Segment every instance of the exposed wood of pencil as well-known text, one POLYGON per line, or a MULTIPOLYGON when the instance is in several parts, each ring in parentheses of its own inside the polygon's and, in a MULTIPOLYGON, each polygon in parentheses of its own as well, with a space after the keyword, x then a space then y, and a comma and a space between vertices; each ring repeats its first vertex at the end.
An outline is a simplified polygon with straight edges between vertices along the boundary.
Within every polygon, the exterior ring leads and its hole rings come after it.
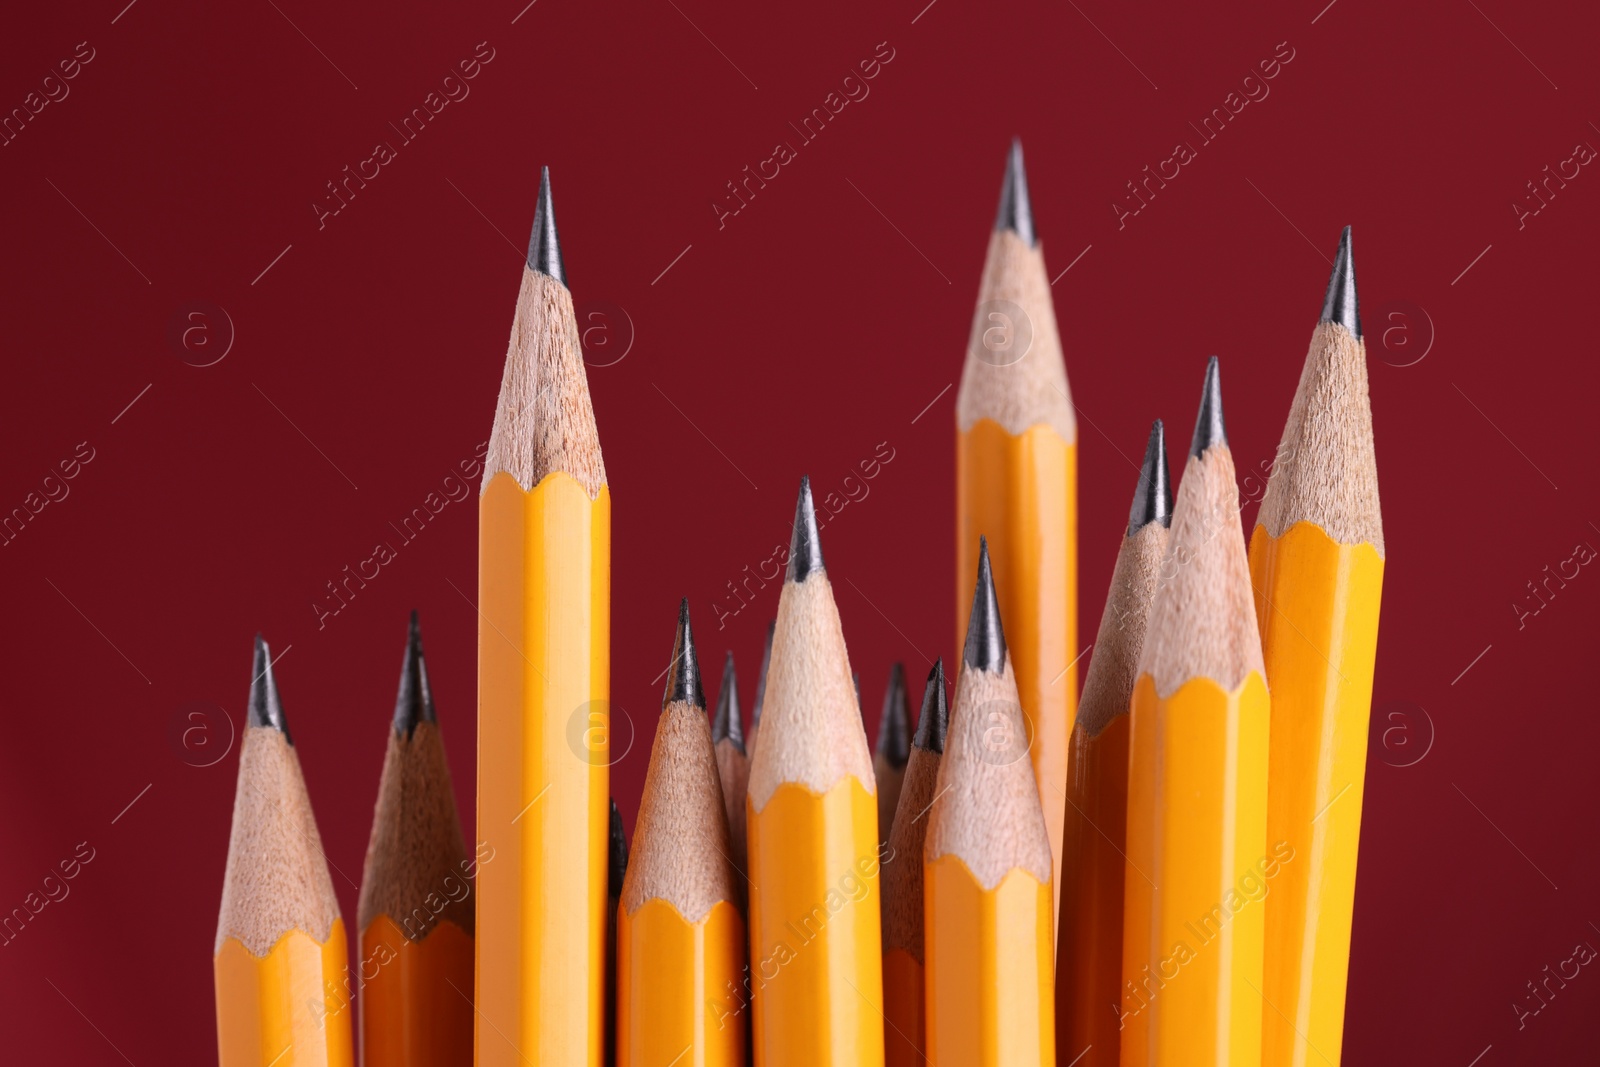
POLYGON ((592 414, 570 294, 561 279, 547 180, 542 182, 528 266, 524 272, 480 500, 478 835, 495 856, 478 870, 477 1067, 511 1067, 526 1060, 598 1067, 602 1058, 609 744, 610 500, 592 414))
POLYGON ((882 839, 887 841, 901 790, 908 759, 911 740, 908 703, 903 664, 897 662, 892 666, 880 713, 877 740, 874 749, 873 764, 878 796, 879 832, 882 839))
POLYGON ((358 904, 362 962, 362 1061, 365 1067, 446 1067, 471 1057, 474 1012, 463 995, 473 984, 473 934, 472 872, 458 818, 450 772, 433 707, 414 613, 394 720, 389 731, 358 904))
POLYGON ((749 771, 749 759, 744 741, 742 717, 733 653, 729 651, 726 655, 722 682, 712 726, 712 735, 727 821, 731 863, 733 868, 735 900, 742 913, 745 907, 748 875, 745 804, 749 771))
POLYGON ((901 790, 889 833, 882 871, 884 971, 885 1067, 918 1067, 926 1061, 923 893, 923 851, 930 810, 936 805, 936 779, 948 728, 948 709, 942 660, 937 661, 929 674, 901 790))
POLYGON ((1364 345, 1359 334, 1349 228, 1345 229, 1328 289, 1329 300, 1313 336, 1251 543, 1250 560, 1272 707, 1268 839, 1294 850, 1266 899, 1265 997, 1263 1061, 1297 1067, 1340 1059, 1384 552, 1364 345))
POLYGON ((1224 436, 1216 363, 1211 361, 1195 440, 1174 508, 1172 530, 1142 651, 1130 718, 1122 996, 1118 1005, 1124 1065, 1254 1065, 1260 1063, 1263 897, 1275 865, 1266 843, 1267 730, 1270 712, 1245 558, 1233 464, 1224 436))
POLYGON ((275 1056, 290 1052, 292 1060, 346 1067, 352 1062, 351 1017, 344 928, 296 752, 287 734, 265 644, 258 636, 250 706, 254 709, 272 708, 271 717, 253 712, 243 733, 227 862, 213 954, 220 1067, 263 1067, 275 1056), (302 988, 316 991, 315 1000, 296 995, 302 988))
POLYGON ((1021 222, 1016 206, 1028 202, 1020 146, 1012 146, 999 214, 989 245, 957 399, 957 641, 965 634, 967 602, 979 535, 986 535, 995 554, 998 591, 1006 607, 1012 658, 1032 741, 1030 755, 1045 807, 1058 876, 1067 743, 1075 711, 1077 688, 1077 427, 1045 265, 1029 211, 1021 222))
POLYGON ((744 926, 734 902, 734 882, 722 794, 685 604, 680 617, 678 646, 652 749, 618 916, 618 1064, 622 1067, 655 1067, 675 1060, 715 1067, 744 1063, 744 1018, 732 993, 742 977, 744 926))
POLYGON ((962 664, 951 716, 950 734, 939 772, 926 840, 924 880, 928 1058, 931 1064, 1017 1067, 1055 1064, 1053 972, 1054 943, 1050 845, 1036 784, 1026 757, 1024 725, 1010 662, 998 673, 962 664))
POLYGON ((1078 711, 1069 754, 1063 842, 1056 987, 1058 1045, 1066 1057, 1082 1055, 1077 1067, 1118 1067, 1120 1036, 1115 1006, 1120 1000, 1127 788, 1128 713, 1160 565, 1168 543, 1171 499, 1165 484, 1167 462, 1159 419, 1152 431, 1128 530, 1119 548, 1078 711))
POLYGON ((751 890, 750 912, 756 1061, 766 1067, 876 1067, 883 1062, 883 1038, 878 841, 875 788, 865 733, 851 682, 849 661, 829 580, 823 567, 809 485, 803 481, 786 580, 782 589, 766 693, 761 742, 752 759, 747 812, 751 890))

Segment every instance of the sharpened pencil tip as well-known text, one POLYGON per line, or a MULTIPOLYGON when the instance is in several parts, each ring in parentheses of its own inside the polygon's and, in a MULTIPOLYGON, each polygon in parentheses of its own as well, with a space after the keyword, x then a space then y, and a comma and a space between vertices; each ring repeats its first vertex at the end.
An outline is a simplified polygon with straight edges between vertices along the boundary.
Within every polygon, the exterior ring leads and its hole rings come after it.
POLYGON ((967 666, 991 673, 1001 673, 1005 666, 1007 650, 993 578, 986 537, 980 537, 980 554, 976 585, 969 620, 964 652, 964 660, 967 666))
POLYGON ((1155 419, 1152 425, 1131 508, 1127 533, 1131 537, 1151 522, 1158 522, 1170 528, 1173 502, 1162 419, 1155 419))
POLYGON ((619 898, 628 862, 628 847, 619 808, 614 798, 610 798, 609 818, 608 863, 608 896, 614 899, 619 898))
POLYGON ((804 582, 812 573, 825 571, 809 476, 802 476, 793 527, 789 559, 787 567, 787 580, 791 582, 804 582))
POLYGON ((765 692, 772 651, 776 622, 775 618, 770 620, 766 629, 763 652, 760 664, 751 714, 751 726, 752 730, 759 726, 762 717, 765 692))
POLYGON ((551 277, 565 286, 567 281, 552 204, 548 167, 542 167, 535 216, 526 259, 527 267, 551 277))
POLYGON ((1189 454, 1198 458, 1210 447, 1227 444, 1227 437, 1221 397, 1218 359, 1214 354, 1208 361, 1200 404, 1189 454))
POLYGON ((418 724, 424 722, 437 723, 424 656, 417 611, 413 610, 410 617, 407 643, 404 655, 393 720, 395 732, 408 738, 413 735, 418 724))
POLYGON ((1021 139, 1014 137, 1008 152, 1006 168, 995 225, 995 231, 1009 230, 1016 233, 1021 240, 1031 248, 1038 244, 1031 209, 1031 201, 1025 172, 1021 139))
POLYGON ((733 652, 729 650, 726 654, 721 686, 712 726, 712 744, 729 741, 740 754, 746 754, 741 711, 737 689, 737 679, 733 652))
POLYGON ((263 636, 259 632, 255 637, 251 685, 247 705, 247 726, 270 727, 282 733, 287 743, 294 744, 282 709, 278 690, 273 672, 270 650, 263 636))
POLYGON ((910 732, 908 698, 905 683, 905 673, 903 663, 896 662, 892 666, 881 711, 876 750, 891 766, 898 769, 904 767, 909 757, 910 732))
POLYGON ((1341 324, 1358 339, 1362 337, 1358 299, 1351 246, 1351 227, 1347 225, 1343 229, 1327 288, 1320 321, 1341 324))
POLYGON ((917 729, 913 744, 921 750, 943 754, 948 729, 948 709, 945 674, 940 656, 929 672, 922 700, 917 729))
POLYGON ((704 711, 705 702, 698 661, 690 621, 688 602, 686 596, 681 602, 672 660, 663 697, 663 708, 672 703, 685 702, 704 711))

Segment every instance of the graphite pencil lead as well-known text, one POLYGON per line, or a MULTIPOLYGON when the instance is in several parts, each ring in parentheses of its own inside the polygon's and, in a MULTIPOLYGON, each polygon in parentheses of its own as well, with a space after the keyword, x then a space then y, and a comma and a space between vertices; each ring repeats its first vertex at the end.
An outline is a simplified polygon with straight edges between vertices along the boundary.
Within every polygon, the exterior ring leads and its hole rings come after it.
POLYGON ((1228 443, 1220 391, 1219 366, 1217 357, 1213 354, 1208 361, 1200 404, 1191 445, 1190 455, 1197 457, 1213 446, 1228 443))
POLYGON ((421 640, 418 614, 414 609, 411 613, 407 642, 397 694, 393 723, 396 733, 408 738, 413 735, 418 724, 424 722, 437 723, 421 640))
POLYGON ((543 273, 566 286, 567 280, 552 203, 548 167, 542 167, 541 176, 534 221, 527 254, 526 264, 528 268, 543 273))
POLYGON ((1005 667, 1007 651, 987 546, 986 537, 980 537, 980 552, 977 578, 969 620, 964 652, 964 660, 967 666, 990 673, 1002 673, 1005 667))
POLYGON ((613 898, 619 898, 628 862, 628 847, 619 809, 614 798, 610 798, 608 853, 608 895, 613 898))
POLYGON ((892 667, 881 711, 876 750, 894 768, 904 768, 909 756, 910 733, 908 699, 905 683, 904 664, 896 662, 892 667))
POLYGON ((1351 246, 1351 227, 1347 225, 1343 229, 1327 288, 1320 321, 1341 324, 1358 339, 1362 337, 1359 313, 1359 307, 1351 246))
POLYGON ((746 753, 741 712, 737 689, 737 679, 733 654, 730 649, 726 654, 721 687, 712 726, 713 745, 727 739, 741 755, 746 753))
POLYGON ((1024 166, 1022 145, 1019 138, 1013 138, 1007 157, 1007 165, 995 225, 997 231, 1012 230, 1030 248, 1035 247, 1037 242, 1031 210, 1031 203, 1024 166))
POLYGON ((786 580, 797 583, 805 581, 812 573, 825 571, 809 476, 802 476, 794 521, 786 580))
POLYGON ((912 743, 921 750, 943 754, 948 730, 948 707, 945 676, 941 657, 938 657, 929 672, 922 701, 916 734, 912 743))
POLYGON ((1130 537, 1152 522, 1159 522, 1170 529, 1173 501, 1162 419, 1155 419, 1152 425, 1131 509, 1127 533, 1130 537))
POLYGON ((690 623, 688 602, 686 596, 681 602, 672 660, 663 697, 663 708, 672 703, 687 702, 692 706, 704 710, 705 704, 699 666, 690 623))
POLYGON ((292 738, 282 709, 278 690, 272 668, 270 650, 263 636, 258 633, 255 638, 252 673, 252 678, 247 705, 247 726, 270 727, 282 733, 286 742, 292 745, 292 738))
POLYGON ((766 630, 764 645, 752 706, 751 721, 752 730, 759 726, 761 720, 776 624, 776 618, 770 620, 766 630))

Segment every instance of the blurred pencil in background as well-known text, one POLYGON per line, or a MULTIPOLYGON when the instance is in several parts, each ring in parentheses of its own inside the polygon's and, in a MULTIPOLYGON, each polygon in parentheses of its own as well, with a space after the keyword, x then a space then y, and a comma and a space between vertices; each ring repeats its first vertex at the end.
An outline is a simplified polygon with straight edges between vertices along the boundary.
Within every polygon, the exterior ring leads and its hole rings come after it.
POLYGON ((219 1067, 349 1067, 352 1063, 351 1020, 354 989, 348 976, 346 936, 300 766, 280 701, 267 642, 257 634, 214 955, 219 1067))
POLYGON ((1267 841, 1288 843, 1295 860, 1285 865, 1266 901, 1264 1062, 1285 1067, 1339 1063, 1380 603, 1385 554, 1366 370, 1349 230, 1346 226, 1250 543, 1250 564, 1272 708, 1267 841))
POLYGON ((1119 549, 1070 740, 1064 822, 1056 984, 1058 1043, 1063 1060, 1078 1056, 1074 1067, 1118 1067, 1120 1043, 1118 1012, 1121 986, 1129 709, 1159 571, 1168 542, 1172 503, 1163 424, 1158 418, 1151 428, 1124 536, 1119 549))
POLYGON ((1052 848, 1054 884, 1059 885, 1062 820, 1068 742, 1076 707, 1077 609, 1077 523, 1076 422, 1042 252, 1035 231, 1020 141, 1012 142, 995 228, 991 236, 957 399, 956 538, 957 642, 967 633, 971 575, 977 571, 976 545, 985 534, 992 549, 998 598, 1007 606, 1011 654, 1052 848))
POLYGON ((745 745, 734 658, 730 649, 726 655, 721 686, 711 729, 728 828, 730 862, 734 873, 734 899, 743 915, 747 898, 747 853, 745 803, 749 773, 749 761, 745 745))
POLYGON ((468 857, 456 809, 453 787, 432 697, 416 613, 412 613, 359 896, 361 1007, 361 1062, 364 1067, 447 1067, 469 1061, 473 1038, 472 1006, 474 907, 470 898, 475 863, 468 857))
POLYGON ((909 712, 903 663, 896 662, 892 665, 881 708, 873 761, 878 797, 879 837, 886 843, 889 836, 909 756, 910 736, 909 712))

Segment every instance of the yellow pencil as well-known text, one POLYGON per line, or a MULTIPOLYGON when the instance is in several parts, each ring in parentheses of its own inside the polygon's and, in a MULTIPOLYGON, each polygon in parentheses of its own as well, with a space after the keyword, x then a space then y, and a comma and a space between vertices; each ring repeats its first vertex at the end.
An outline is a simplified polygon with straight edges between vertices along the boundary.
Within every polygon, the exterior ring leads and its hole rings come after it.
POLYGON ((1174 506, 1171 530, 1138 668, 1130 719, 1124 903, 1123 992, 1120 1007, 1122 1067, 1252 1067, 1261 1064, 1263 897, 1281 859, 1266 849, 1266 803, 1269 706, 1238 508, 1235 474, 1224 428, 1216 359, 1211 357, 1187 467, 1174 506))
POLYGON ((745 1018, 736 992, 743 972, 745 927, 733 898, 734 877, 728 858, 728 831, 686 599, 681 603, 674 652, 652 750, 617 920, 618 1067, 738 1067, 745 1062, 745 1018))
POLYGON ((1054 1067, 1056 1061, 1053 993, 1054 921, 1050 846, 1036 782, 1027 759, 1027 740, 1013 669, 1008 655, 986 544, 980 542, 978 575, 944 757, 940 763, 924 849, 924 896, 927 1058, 932 1067, 1054 1067))
POLYGON ((976 545, 985 534, 994 551, 996 588, 1008 611, 1010 646, 1030 742, 1030 755, 1045 807, 1053 858, 1053 882, 1058 888, 1068 740, 1076 707, 1077 527, 1076 424, 1042 252, 1034 230, 1020 142, 1013 142, 996 223, 990 242, 957 400, 957 641, 966 634, 969 584, 977 566, 976 545))
POLYGON ((1339 1064, 1384 553, 1364 344, 1361 334, 1350 240, 1347 226, 1251 540, 1250 561, 1268 682, 1273 694, 1267 839, 1287 842, 1295 857, 1275 882, 1266 903, 1264 1062, 1285 1067, 1339 1064))
POLYGON ((602 1058, 609 745, 610 498, 586 381, 572 302, 565 280, 546 172, 541 178, 538 206, 489 447, 480 499, 478 836, 494 854, 479 867, 475 1046, 477 1067, 517 1067, 525 1062, 598 1067, 602 1058))
POLYGON ((1056 984, 1058 1043, 1062 1059, 1080 1067, 1117 1067, 1121 1039, 1116 1008, 1120 1001, 1127 792, 1129 707, 1160 566, 1169 538, 1172 505, 1163 423, 1156 419, 1149 436, 1126 531, 1119 550, 1079 706, 1069 755, 1063 843, 1056 984))
POLYGON ((822 556, 809 481, 802 478, 787 573, 780 597, 761 731, 750 772, 747 807, 755 1062, 763 1067, 880 1067, 884 1059, 879 894, 880 860, 874 776, 837 611, 822 556))
POLYGON ((214 952, 219 1067, 351 1067, 352 1057, 351 1025, 353 988, 348 978, 346 936, 301 770, 282 709, 266 642, 257 634, 219 920, 214 952))

